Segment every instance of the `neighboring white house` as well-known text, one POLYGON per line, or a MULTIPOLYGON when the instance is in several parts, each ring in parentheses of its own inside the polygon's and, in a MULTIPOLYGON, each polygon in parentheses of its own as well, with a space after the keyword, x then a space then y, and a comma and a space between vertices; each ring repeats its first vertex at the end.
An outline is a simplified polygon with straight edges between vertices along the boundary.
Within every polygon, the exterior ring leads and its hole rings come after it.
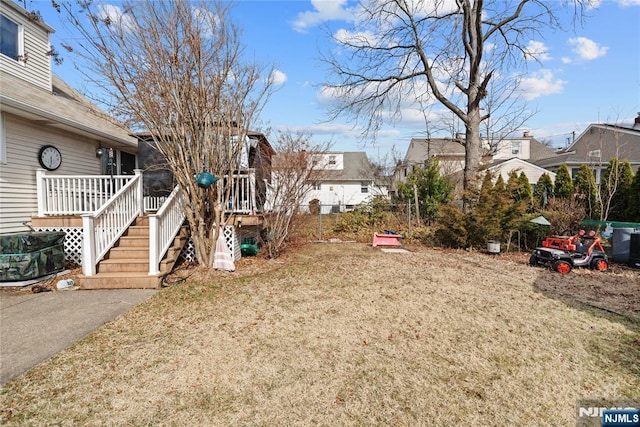
POLYGON ((36 171, 48 168, 47 175, 67 175, 132 174, 137 165, 137 140, 123 127, 117 124, 106 114, 52 73, 49 36, 54 30, 43 22, 34 18, 14 1, 0 0, 0 13, 2 38, 0 56, 0 234, 29 231, 27 224, 38 211, 36 184, 36 171), (108 155, 111 147, 112 158, 108 155))
POLYGON ((535 186, 542 175, 546 173, 551 178, 552 182, 555 182, 556 173, 550 171, 518 158, 510 158, 512 159, 492 162, 490 166, 486 169, 493 171, 492 172, 496 180, 498 176, 502 176, 505 183, 508 181, 510 174, 514 171, 519 174, 524 172, 532 186, 535 186))
POLYGON ((365 152, 327 152, 314 158, 314 167, 323 170, 321 178, 309 189, 302 206, 306 207, 314 199, 319 201, 322 213, 334 213, 348 211, 354 209, 357 205, 368 202, 376 196, 388 197, 388 191, 387 187, 380 178, 375 176, 373 168, 365 152))
MULTIPOLYGON (((535 185, 542 174, 547 171, 532 163, 538 160, 555 156, 554 151, 539 142, 526 131, 521 137, 512 137, 503 139, 497 142, 483 141, 483 155, 482 160, 483 166, 501 174, 506 179, 512 170, 523 171, 527 176, 530 183, 535 185)), ((441 174, 450 178, 454 184, 459 184, 465 162, 465 152, 464 147, 459 141, 449 138, 412 138, 403 161, 396 170, 395 180, 405 182, 409 174, 417 167, 425 167, 429 159, 436 158, 439 162, 441 174)), ((548 171, 553 180, 555 175, 548 171)))

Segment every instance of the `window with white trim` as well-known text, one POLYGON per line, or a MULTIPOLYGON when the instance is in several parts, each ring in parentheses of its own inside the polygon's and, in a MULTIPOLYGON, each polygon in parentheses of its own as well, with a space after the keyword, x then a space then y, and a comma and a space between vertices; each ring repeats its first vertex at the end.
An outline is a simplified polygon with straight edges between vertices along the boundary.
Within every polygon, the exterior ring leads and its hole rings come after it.
POLYGON ((10 19, 3 15, 0 15, 0 53, 16 61, 20 60, 24 57, 22 37, 23 31, 22 26, 14 22, 10 19))
POLYGON ((329 157, 328 164, 331 165, 335 165, 336 163, 336 156, 334 155, 330 155, 329 157))
POLYGON ((511 151, 513 155, 519 155, 521 152, 521 141, 512 141, 511 144, 511 151))
POLYGON ((362 181, 361 184, 361 193, 368 193, 369 191, 369 182, 367 181, 362 181))

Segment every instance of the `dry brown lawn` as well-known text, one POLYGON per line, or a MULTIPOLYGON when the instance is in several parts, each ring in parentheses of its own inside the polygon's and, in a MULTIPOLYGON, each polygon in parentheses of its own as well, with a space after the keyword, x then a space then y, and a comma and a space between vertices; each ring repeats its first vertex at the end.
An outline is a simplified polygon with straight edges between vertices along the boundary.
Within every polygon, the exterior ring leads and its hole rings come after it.
POLYGON ((640 398, 640 273, 636 270, 616 270, 606 273, 578 270, 566 276, 526 265, 527 255, 491 257, 480 252, 446 251, 416 247, 408 254, 386 254, 363 243, 347 244, 308 244, 277 263, 255 258, 238 261, 236 273, 204 273, 198 269, 183 270, 172 277, 174 284, 42 365, 4 386, 0 395, 0 425, 174 425, 247 426, 474 425, 574 425, 578 398, 640 398), (622 287, 616 298, 592 295, 614 286, 622 287), (573 285, 590 292, 568 292, 573 285))

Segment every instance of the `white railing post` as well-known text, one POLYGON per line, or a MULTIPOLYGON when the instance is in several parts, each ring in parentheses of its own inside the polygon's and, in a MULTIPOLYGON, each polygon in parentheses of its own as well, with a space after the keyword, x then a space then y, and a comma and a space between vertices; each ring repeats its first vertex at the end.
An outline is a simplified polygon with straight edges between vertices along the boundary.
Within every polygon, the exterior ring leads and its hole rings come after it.
POLYGON ((83 228, 82 268, 84 276, 92 276, 96 274, 96 260, 95 237, 94 225, 95 223, 94 218, 92 214, 82 214, 83 228))
POLYGON ((137 202, 140 215, 143 215, 145 211, 144 205, 143 186, 143 178, 142 173, 144 172, 140 169, 135 169, 134 174, 138 177, 138 181, 136 191, 137 202))
POLYGON ((153 214, 148 216, 149 220, 149 275, 155 275, 159 273, 159 254, 158 245, 159 235, 158 218, 156 214, 153 214))
POLYGON ((256 180, 255 171, 251 171, 249 177, 249 192, 250 202, 251 206, 249 207, 249 211, 251 214, 255 213, 256 207, 256 180))
POLYGON ((172 192, 155 214, 149 215, 149 275, 158 275, 160 272, 160 263, 171 246, 183 223, 185 218, 184 207, 184 198, 180 189, 177 185, 172 192))
POLYGON ((46 175, 46 171, 43 169, 38 169, 36 172, 37 196, 37 202, 38 216, 44 216, 45 211, 46 199, 46 190, 44 176, 46 175))

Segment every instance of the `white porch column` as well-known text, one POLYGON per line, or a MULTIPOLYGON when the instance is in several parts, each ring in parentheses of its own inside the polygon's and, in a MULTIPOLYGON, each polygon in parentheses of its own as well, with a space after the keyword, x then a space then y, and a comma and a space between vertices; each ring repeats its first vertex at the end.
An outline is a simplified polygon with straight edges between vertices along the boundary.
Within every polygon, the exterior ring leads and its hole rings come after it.
POLYGON ((144 207, 143 184, 143 171, 140 169, 135 169, 134 172, 138 180, 137 184, 136 193, 139 215, 143 215, 145 211, 144 207))
POLYGON ((82 271, 85 276, 92 276, 96 274, 96 252, 95 245, 94 218, 92 214, 82 214, 83 227, 82 264, 82 271))
POLYGON ((36 172, 37 196, 37 208, 39 217, 44 216, 46 203, 46 194, 45 181, 44 179, 46 175, 46 171, 43 169, 38 169, 36 172))
POLYGON ((158 218, 156 214, 152 214, 154 215, 149 215, 149 275, 156 275, 160 272, 159 269, 159 252, 158 247, 159 235, 158 218))

